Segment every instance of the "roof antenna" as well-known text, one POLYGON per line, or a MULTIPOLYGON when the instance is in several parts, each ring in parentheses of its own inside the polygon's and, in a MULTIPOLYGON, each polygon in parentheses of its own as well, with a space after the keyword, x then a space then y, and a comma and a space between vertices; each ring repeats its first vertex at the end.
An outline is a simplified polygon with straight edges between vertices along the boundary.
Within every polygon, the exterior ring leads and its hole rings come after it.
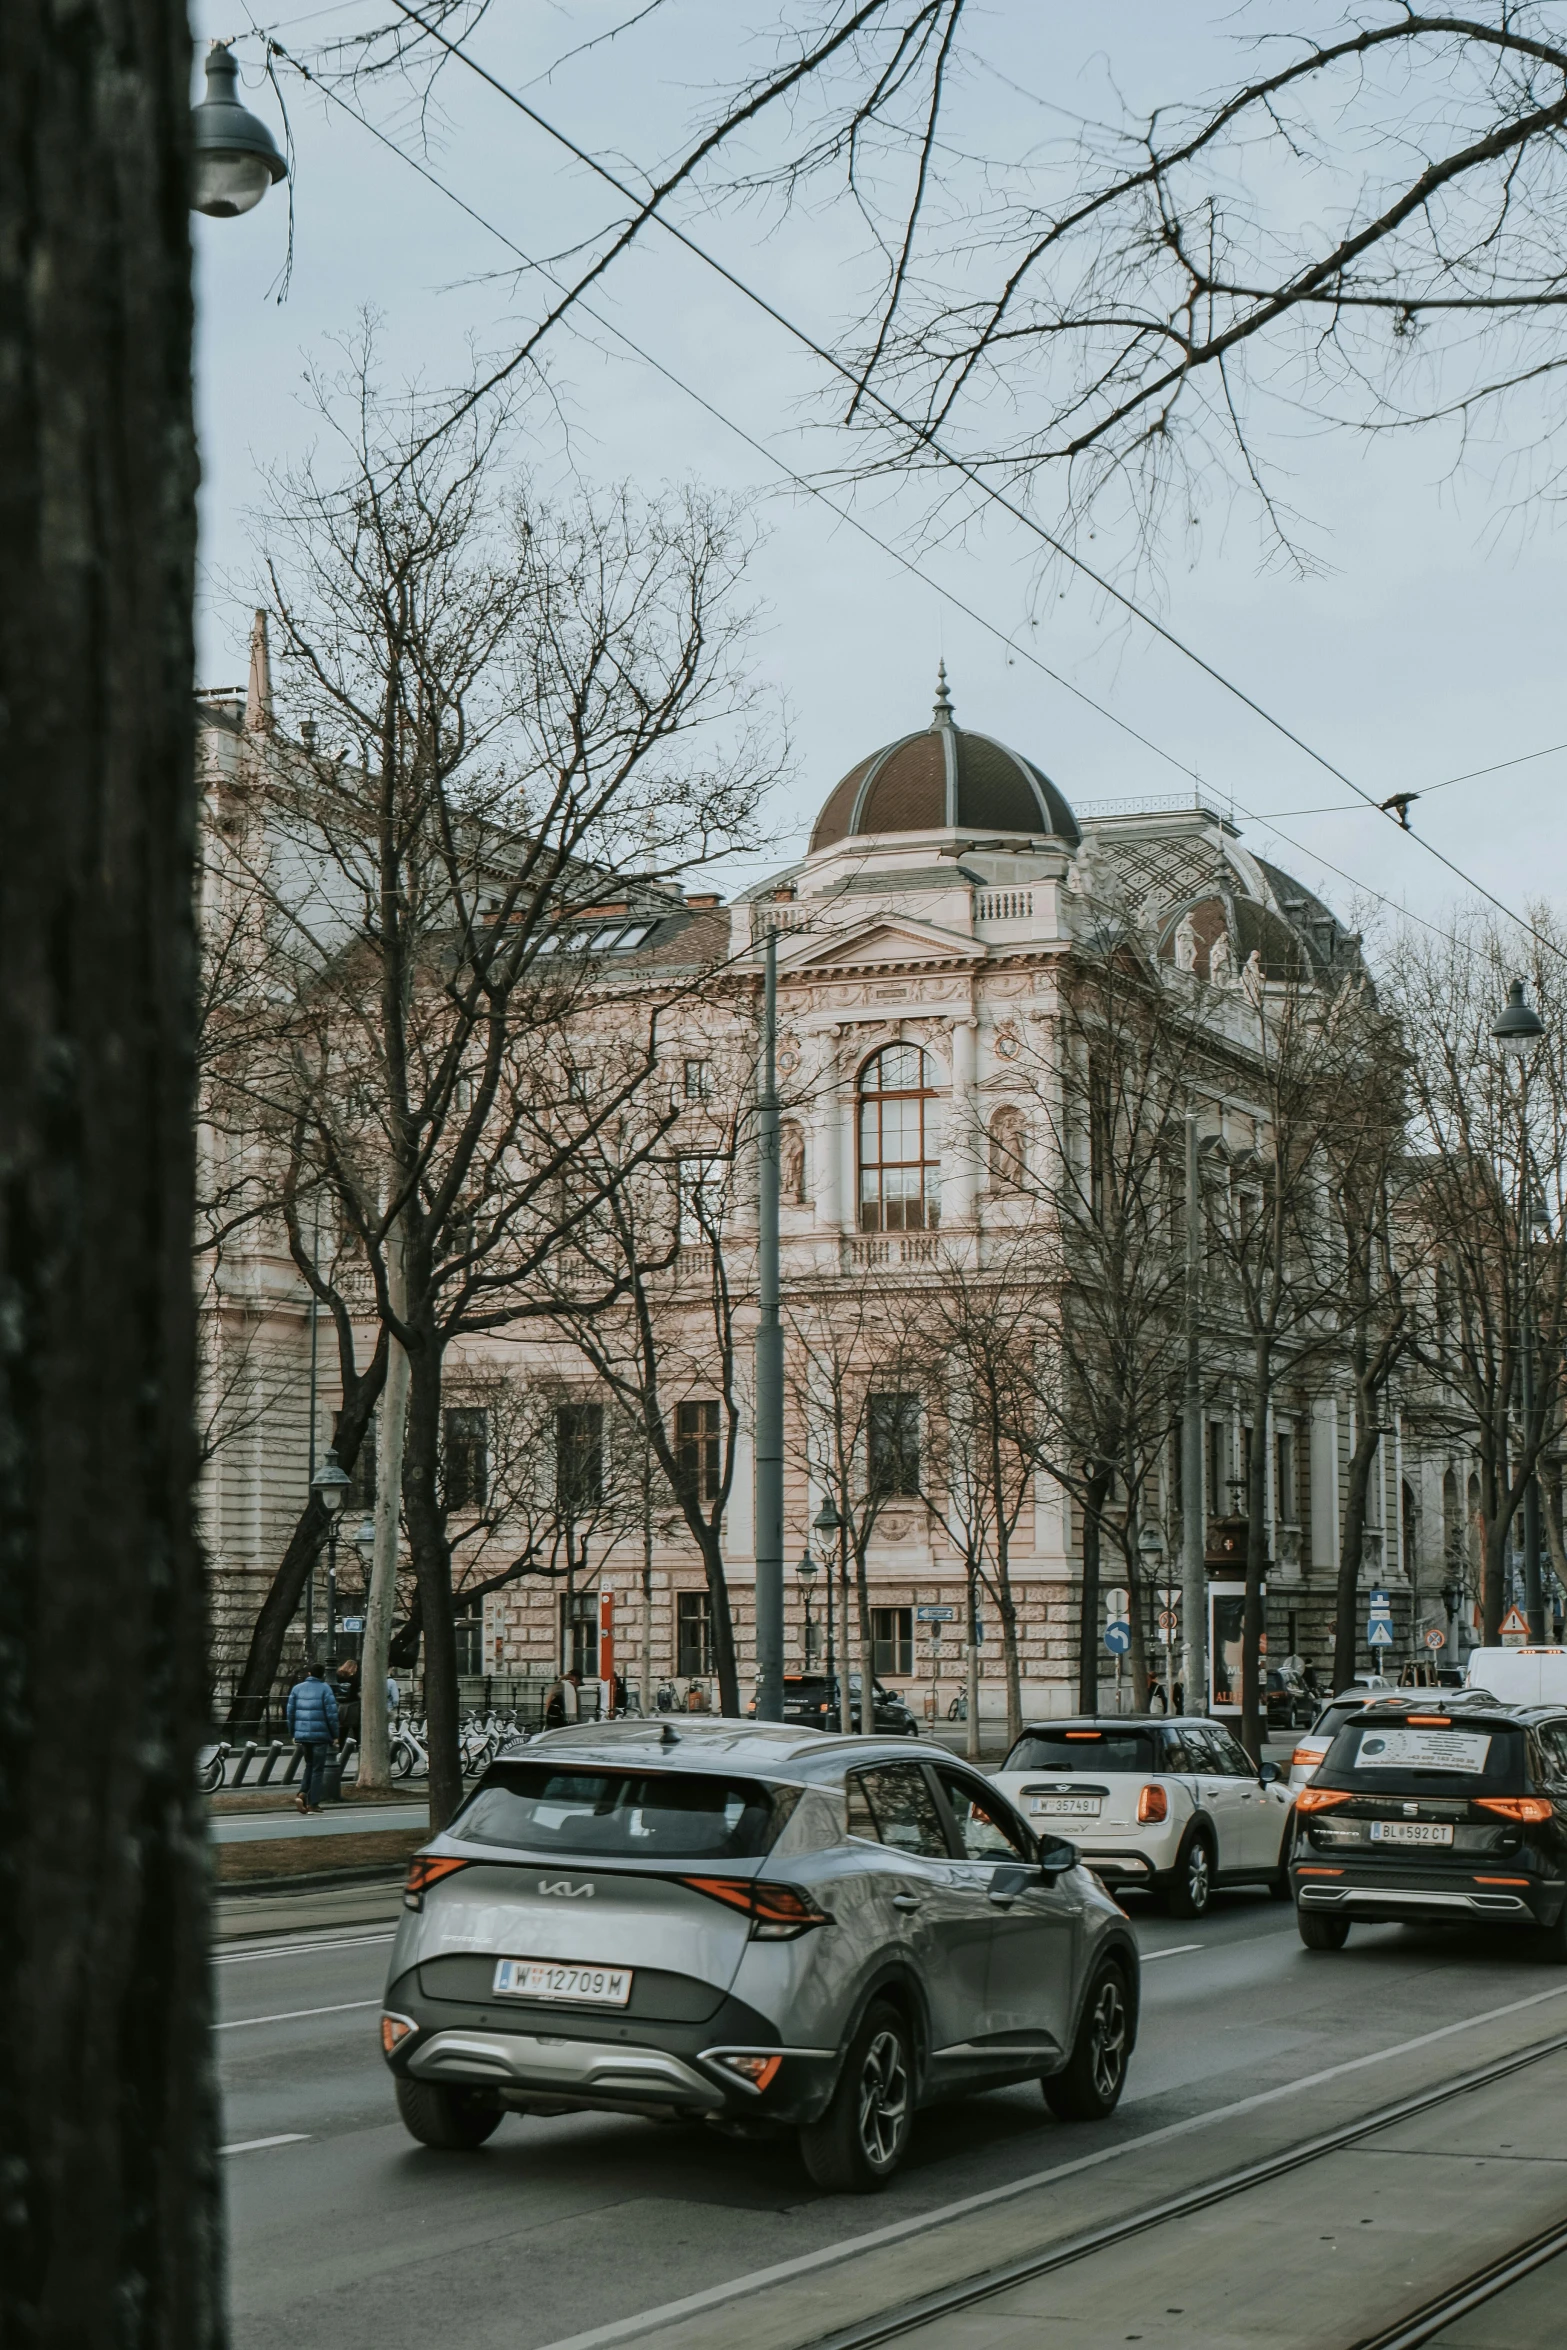
POLYGON ((662 1724, 660 1743, 662 1748, 668 1748, 680 1742, 680 1736, 671 1723, 667 1720, 662 1724))
POLYGON ((954 723, 952 701, 948 690, 944 658, 939 661, 937 690, 932 722, 933 728, 952 727, 954 723))

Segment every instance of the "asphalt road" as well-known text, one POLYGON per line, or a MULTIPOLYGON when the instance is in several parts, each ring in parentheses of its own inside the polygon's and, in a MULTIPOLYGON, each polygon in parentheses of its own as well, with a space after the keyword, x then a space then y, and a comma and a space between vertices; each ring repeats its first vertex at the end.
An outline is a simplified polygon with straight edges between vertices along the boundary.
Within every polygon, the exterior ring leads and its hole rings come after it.
MULTIPOLYGON (((510 2118, 476 2155, 439 2155, 413 2146, 399 2126, 374 2035, 390 1930, 372 1927, 259 1953, 225 1950, 217 1962, 235 2350, 297 2350, 302 2340, 358 2350, 458 2334, 465 2350, 530 2350, 895 2221, 908 2220, 1059 2162, 1289 2083, 1561 1984, 1522 1944, 1373 1928, 1358 1928, 1344 1954, 1306 1954, 1287 1906, 1244 1893, 1220 1897, 1208 1920, 1183 1926, 1147 1908, 1136 1915, 1145 1960, 1143 2029, 1122 2108, 1108 2125, 1059 2125, 1033 2089, 998 2092, 923 2115, 906 2170, 878 2199, 824 2196, 810 2185, 791 2147, 737 2144, 701 2130, 606 2117, 510 2118)), ((1182 2140, 1168 2147, 1170 2184, 1181 2185, 1182 2140)), ((1115 2163, 1102 2170, 1107 2211, 1115 2211, 1115 2163)), ((1376 2068, 1364 2074, 1367 2110, 1379 2099, 1376 2068)))

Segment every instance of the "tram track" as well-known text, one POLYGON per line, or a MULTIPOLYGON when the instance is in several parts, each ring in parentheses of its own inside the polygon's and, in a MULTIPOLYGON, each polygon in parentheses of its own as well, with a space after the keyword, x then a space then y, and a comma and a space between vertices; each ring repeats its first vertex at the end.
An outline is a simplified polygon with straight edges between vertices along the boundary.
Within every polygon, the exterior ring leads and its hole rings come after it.
MULTIPOLYGON (((1567 2051, 1566 2032, 1470 2070, 1436 2086, 1388 2104, 1288 2148, 1048 2248, 984 2270, 854 2324, 809 2339, 799 2350, 872 2350, 906 2338, 925 2327, 1320 2162, 1367 2139, 1567 2051)), ((1346 2342, 1343 2350, 1413 2350, 1567 2248, 1567 2224, 1554 2224, 1482 2267, 1382 2331, 1346 2342)))

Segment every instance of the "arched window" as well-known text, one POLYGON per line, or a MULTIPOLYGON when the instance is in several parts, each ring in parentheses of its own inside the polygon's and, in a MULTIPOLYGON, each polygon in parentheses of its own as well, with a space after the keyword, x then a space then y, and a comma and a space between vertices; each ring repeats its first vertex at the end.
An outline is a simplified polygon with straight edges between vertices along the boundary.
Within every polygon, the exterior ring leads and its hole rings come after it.
POLYGON ((875 1055, 862 1070, 859 1089, 860 1230, 870 1233, 932 1229, 939 1223, 940 1145, 935 1063, 919 1047, 895 1044, 875 1055))
POLYGON ((994 1112, 989 1125, 989 1169, 992 1187, 999 1192, 1014 1192, 1022 1188, 1026 1172, 1026 1129, 1022 1113, 1016 1106, 1003 1104, 994 1112))

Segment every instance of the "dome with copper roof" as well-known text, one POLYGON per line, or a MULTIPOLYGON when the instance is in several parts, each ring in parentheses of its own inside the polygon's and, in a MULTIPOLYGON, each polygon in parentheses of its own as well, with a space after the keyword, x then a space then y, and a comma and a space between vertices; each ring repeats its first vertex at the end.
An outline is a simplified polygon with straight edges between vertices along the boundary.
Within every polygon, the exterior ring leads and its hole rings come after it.
POLYGON ((931 727, 896 740, 860 762, 839 782, 820 812, 809 843, 812 854, 850 838, 893 833, 962 830, 987 835, 1017 835, 1056 839, 1075 850, 1082 837, 1069 805, 1050 779, 1032 762, 987 735, 956 727, 942 662, 931 727))

